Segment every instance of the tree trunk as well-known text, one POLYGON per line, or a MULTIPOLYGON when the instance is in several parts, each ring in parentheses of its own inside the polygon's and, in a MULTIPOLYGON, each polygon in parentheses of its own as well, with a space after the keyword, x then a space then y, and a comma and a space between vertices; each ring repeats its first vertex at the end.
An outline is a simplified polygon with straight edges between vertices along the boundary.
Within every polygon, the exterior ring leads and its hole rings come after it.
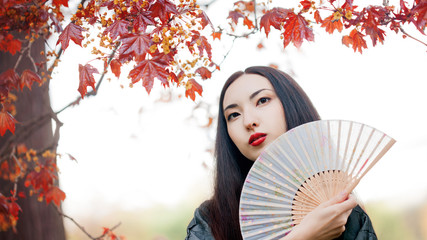
MULTIPOLYGON (((23 191, 27 197, 23 199, 19 198, 18 203, 22 210, 19 215, 19 219, 17 225, 17 234, 10 230, 6 232, 0 232, 0 239, 5 240, 65 240, 65 233, 62 216, 59 215, 51 202, 48 206, 45 201, 39 202, 36 196, 30 196, 28 189, 24 185, 24 179, 20 179, 18 183, 18 192, 23 191)), ((21 92, 13 93, 18 96, 15 103, 17 114, 14 118, 19 122, 16 126, 15 137, 18 138, 23 134, 28 135, 17 143, 24 143, 28 149, 41 150, 51 146, 57 147, 53 142, 52 122, 50 118, 42 125, 30 132, 22 130, 22 126, 28 121, 43 115, 50 113, 51 109, 49 95, 49 82, 45 82, 40 88, 37 83, 33 84, 31 92, 27 87, 21 92)), ((8 69, 13 68, 18 58, 18 54, 12 55, 8 53, 0 52, 0 73, 8 69)), ((39 53, 44 50, 44 39, 39 39, 33 42, 31 55, 36 63, 44 60, 44 56, 39 53)), ((29 69, 35 72, 33 64, 28 57, 24 56, 21 62, 15 71, 20 75, 24 69, 29 69)), ((10 192, 13 188, 13 183, 0 180, 0 190, 3 195, 10 196, 10 192)), ((14 137, 9 132, 0 138, 0 146, 3 146, 9 138, 14 137)), ((44 161, 41 157, 39 161, 44 161)))

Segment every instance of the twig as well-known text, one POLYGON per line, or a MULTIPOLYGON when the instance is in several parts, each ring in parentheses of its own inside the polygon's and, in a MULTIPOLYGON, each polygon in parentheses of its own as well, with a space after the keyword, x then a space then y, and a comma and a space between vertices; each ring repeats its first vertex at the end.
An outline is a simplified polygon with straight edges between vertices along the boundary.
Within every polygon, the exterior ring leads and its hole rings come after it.
MULTIPOLYGON (((108 59, 107 64, 104 68, 104 70, 95 88, 95 90, 92 89, 91 91, 86 94, 86 97, 93 96, 95 96, 97 93, 101 83, 103 80, 107 71, 106 69, 109 65, 113 58, 117 50, 120 45, 119 42, 117 42, 114 49, 113 50, 108 59)), ((59 114, 60 113, 69 107, 79 103, 81 99, 80 95, 77 99, 68 104, 60 110, 55 113, 55 114, 59 114)))
MULTIPOLYGON (((7 150, 11 145, 12 143, 17 142, 21 139, 24 139, 31 134, 34 130, 38 129, 48 122, 51 118, 50 114, 45 114, 33 119, 26 122, 21 123, 22 126, 17 131, 15 134, 10 136, 0 149, 0 156, 2 156, 6 155, 7 150), (19 135, 18 133, 19 130, 19 135)), ((1 162, 3 159, 2 157, 1 162)))
POLYGON ((411 38, 416 41, 417 41, 422 44, 426 46, 427 46, 427 43, 425 43, 418 39, 414 37, 409 34, 401 27, 399 27, 399 28, 403 34, 411 38))
POLYGON ((257 12, 256 4, 256 0, 252 0, 254 7, 254 15, 255 25, 255 29, 259 30, 258 29, 257 17, 256 10, 257 12))
MULTIPOLYGON (((71 217, 65 214, 57 207, 55 207, 59 215, 70 220, 83 232, 91 239, 95 240, 100 239, 106 235, 108 233, 105 233, 103 234, 98 237, 94 237, 86 231, 84 227, 82 226, 75 220, 71 217)), ((113 227, 109 230, 112 231, 121 225, 121 222, 120 222, 113 227)))
POLYGON ((200 3, 197 5, 205 7, 206 9, 209 8, 210 5, 217 1, 218 0, 211 0, 210 2, 206 3, 200 3))
POLYGON ((19 65, 19 63, 20 63, 25 52, 25 51, 29 50, 27 51, 30 52, 29 48, 30 50, 32 43, 30 40, 28 44, 25 48, 24 47, 21 51, 21 53, 18 58, 14 66, 14 70, 15 68, 16 70, 19 65))
POLYGON ((21 171, 20 170, 19 176, 15 177, 14 181, 14 185, 13 198, 17 197, 16 196, 17 190, 18 180, 21 176, 21 174, 22 174, 24 170, 21 164, 17 158, 14 153, 14 152, 13 150, 11 155, 13 159, 14 159, 16 163, 19 167, 21 171))
POLYGON ((35 72, 39 71, 37 69, 37 67, 33 58, 31 55, 31 47, 33 43, 31 40, 28 45, 27 57, 29 58, 33 66, 35 72))
MULTIPOLYGON (((231 45, 227 52, 224 56, 220 63, 217 65, 219 66, 223 65, 222 64, 225 60, 233 48, 235 41, 237 38, 238 37, 234 37, 231 45)), ((216 67, 212 72, 214 72, 218 69, 216 67)))

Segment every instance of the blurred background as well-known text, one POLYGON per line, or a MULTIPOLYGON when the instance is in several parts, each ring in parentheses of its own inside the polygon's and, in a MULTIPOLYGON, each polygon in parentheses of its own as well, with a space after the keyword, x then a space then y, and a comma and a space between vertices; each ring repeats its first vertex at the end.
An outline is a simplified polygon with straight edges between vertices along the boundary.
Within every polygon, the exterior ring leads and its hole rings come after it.
MULTIPOLYGON (((385 156, 365 177, 356 189, 356 193, 363 203, 374 224, 379 239, 427 239, 427 179, 424 174, 427 167, 427 79, 426 75, 427 55, 425 46, 409 38, 405 39, 388 30, 384 44, 373 47, 370 41, 363 54, 357 53, 341 44, 341 36, 332 36, 315 29, 315 42, 304 42, 300 50, 289 44, 285 51, 278 32, 273 30, 267 40, 263 32, 246 39, 236 39, 234 43, 231 37, 223 35, 221 41, 215 40, 213 46, 213 57, 215 62, 221 62, 226 55, 220 71, 214 72, 211 79, 203 82, 203 97, 197 96, 195 102, 185 98, 183 89, 164 89, 157 82, 149 96, 139 82, 131 88, 126 74, 122 73, 120 79, 113 77, 101 86, 96 97, 88 98, 58 116, 63 123, 58 151, 63 157, 58 160, 60 172, 60 184, 67 196, 63 206, 65 212, 94 235, 100 235, 104 228, 121 224, 114 232, 130 240, 137 239, 160 240, 185 238, 187 225, 192 218, 195 208, 211 196, 214 159, 211 154, 215 133, 218 96, 223 83, 234 72, 255 65, 273 65, 293 76, 310 97, 323 119, 346 119, 368 124, 394 137, 398 141, 385 156), (77 161, 71 160, 67 154, 72 155, 77 161)), ((55 112, 76 98, 78 85, 78 63, 83 63, 84 50, 71 45, 51 81, 51 100, 55 112)), ((233 1, 216 1, 206 10, 214 26, 220 25, 227 17, 233 1)), ((88 239, 70 220, 64 218, 68 240, 88 239)), ((408 27, 407 31, 417 35, 418 31, 408 27)))

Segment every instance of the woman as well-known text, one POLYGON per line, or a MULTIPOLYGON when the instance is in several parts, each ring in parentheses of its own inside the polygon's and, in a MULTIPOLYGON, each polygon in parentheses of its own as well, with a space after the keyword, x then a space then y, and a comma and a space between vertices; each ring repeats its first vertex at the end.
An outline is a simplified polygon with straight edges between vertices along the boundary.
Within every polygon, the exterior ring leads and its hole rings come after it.
MULTIPOLYGON (((195 216, 188 226, 186 239, 190 240, 201 239, 222 239, 227 240, 242 239, 239 224, 239 201, 242 188, 246 177, 253 163, 265 147, 286 131, 302 124, 320 119, 318 113, 305 93, 293 79, 287 74, 275 69, 267 67, 251 67, 242 72, 236 72, 226 81, 220 96, 217 133, 215 149, 216 164, 214 194, 212 198, 201 205, 195 212, 195 216)), ((333 239, 339 237, 343 239, 377 239, 367 215, 357 204, 353 197, 347 193, 343 193, 322 204, 305 217, 303 221, 288 234, 284 239, 333 239)))

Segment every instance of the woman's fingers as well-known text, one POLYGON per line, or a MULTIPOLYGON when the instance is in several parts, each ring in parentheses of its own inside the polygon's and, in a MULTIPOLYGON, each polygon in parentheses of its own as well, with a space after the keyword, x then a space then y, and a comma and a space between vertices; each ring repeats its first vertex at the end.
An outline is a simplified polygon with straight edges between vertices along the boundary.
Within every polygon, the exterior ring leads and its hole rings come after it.
POLYGON ((342 202, 337 204, 339 211, 344 212, 350 211, 350 214, 353 208, 357 206, 357 203, 354 197, 350 195, 347 200, 346 200, 342 202))

